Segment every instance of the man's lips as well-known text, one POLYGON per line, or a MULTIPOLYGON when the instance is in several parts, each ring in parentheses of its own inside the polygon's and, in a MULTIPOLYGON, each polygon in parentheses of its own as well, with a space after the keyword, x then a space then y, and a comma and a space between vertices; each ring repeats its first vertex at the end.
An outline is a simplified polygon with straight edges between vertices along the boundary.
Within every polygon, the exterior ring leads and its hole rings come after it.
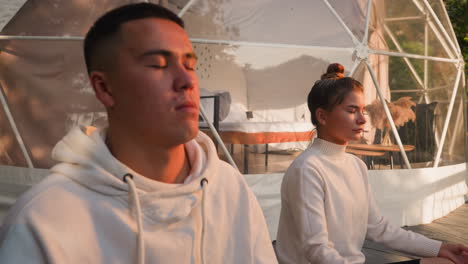
POLYGON ((184 103, 177 105, 175 109, 176 111, 189 112, 197 112, 198 114, 198 109, 197 104, 196 104, 193 102, 184 102, 184 103))

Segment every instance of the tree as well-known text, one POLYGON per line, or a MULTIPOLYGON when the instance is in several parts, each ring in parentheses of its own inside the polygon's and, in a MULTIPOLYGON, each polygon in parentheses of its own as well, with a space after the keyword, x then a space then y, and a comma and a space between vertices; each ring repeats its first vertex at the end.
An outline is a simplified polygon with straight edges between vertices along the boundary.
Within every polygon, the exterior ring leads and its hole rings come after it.
MULTIPOLYGON (((455 32, 460 48, 464 58, 465 64, 465 75, 468 75, 468 64, 466 63, 468 60, 468 0, 444 0, 448 14, 455 32)), ((467 92, 468 94, 468 85, 466 85, 467 92)))

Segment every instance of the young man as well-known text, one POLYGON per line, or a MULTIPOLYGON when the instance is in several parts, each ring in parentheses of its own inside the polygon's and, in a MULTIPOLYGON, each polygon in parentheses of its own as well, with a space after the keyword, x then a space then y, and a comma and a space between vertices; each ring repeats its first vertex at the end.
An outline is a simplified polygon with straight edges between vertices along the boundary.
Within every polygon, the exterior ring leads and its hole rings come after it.
POLYGON ((213 144, 207 136, 198 132, 199 88, 194 69, 197 60, 180 18, 165 8, 147 2, 120 7, 102 16, 89 31, 85 40, 85 58, 91 82, 97 97, 107 109, 109 126, 101 130, 78 128, 72 130, 54 149, 52 155, 59 163, 51 169, 51 175, 20 198, 11 211, 0 232, 0 263, 277 263, 262 212, 254 196, 239 173, 227 164, 219 160, 213 144))

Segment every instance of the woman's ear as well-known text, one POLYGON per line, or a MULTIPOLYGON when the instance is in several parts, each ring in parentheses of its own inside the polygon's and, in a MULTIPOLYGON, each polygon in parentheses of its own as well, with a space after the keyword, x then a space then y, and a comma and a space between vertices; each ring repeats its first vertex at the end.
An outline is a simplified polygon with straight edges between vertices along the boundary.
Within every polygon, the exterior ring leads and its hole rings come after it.
POLYGON ((106 74, 102 72, 95 71, 90 73, 90 81, 93 88, 95 92, 96 98, 107 108, 109 108, 113 106, 115 102, 113 97, 111 88, 107 80, 106 75, 106 74))
POLYGON ((318 121, 318 124, 324 126, 322 125, 326 125, 327 115, 327 111, 321 108, 317 108, 315 112, 317 121, 318 121))

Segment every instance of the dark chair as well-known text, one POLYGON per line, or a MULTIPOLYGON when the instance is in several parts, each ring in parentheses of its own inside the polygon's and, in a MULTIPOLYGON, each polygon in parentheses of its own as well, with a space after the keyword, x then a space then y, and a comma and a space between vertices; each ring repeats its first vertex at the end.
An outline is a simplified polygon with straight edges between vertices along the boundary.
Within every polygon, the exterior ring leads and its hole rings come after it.
MULTIPOLYGON (((435 116, 434 112, 438 102, 434 102, 429 104, 418 104, 412 108, 415 113, 416 117, 415 121, 410 121, 398 128, 398 132, 403 145, 415 145, 415 150, 407 152, 407 156, 410 162, 410 163, 425 162, 433 161, 435 153, 435 144, 434 121, 435 116)), ((376 157, 373 161, 380 164, 389 164, 390 162, 389 157, 376 157)), ((382 131, 377 128, 373 144, 381 144, 382 131)), ((402 155, 396 155, 395 162, 398 163, 403 164, 402 155)), ((390 134, 391 139, 396 145, 396 141, 393 133, 390 134)))
POLYGON ((413 109, 416 115, 416 119, 414 122, 410 121, 398 129, 399 134, 403 144, 414 145, 416 149, 407 153, 409 161, 413 163, 420 162, 426 162, 433 161, 435 154, 435 144, 434 121, 435 116, 434 112, 438 102, 434 102, 429 104, 417 104, 413 109))

